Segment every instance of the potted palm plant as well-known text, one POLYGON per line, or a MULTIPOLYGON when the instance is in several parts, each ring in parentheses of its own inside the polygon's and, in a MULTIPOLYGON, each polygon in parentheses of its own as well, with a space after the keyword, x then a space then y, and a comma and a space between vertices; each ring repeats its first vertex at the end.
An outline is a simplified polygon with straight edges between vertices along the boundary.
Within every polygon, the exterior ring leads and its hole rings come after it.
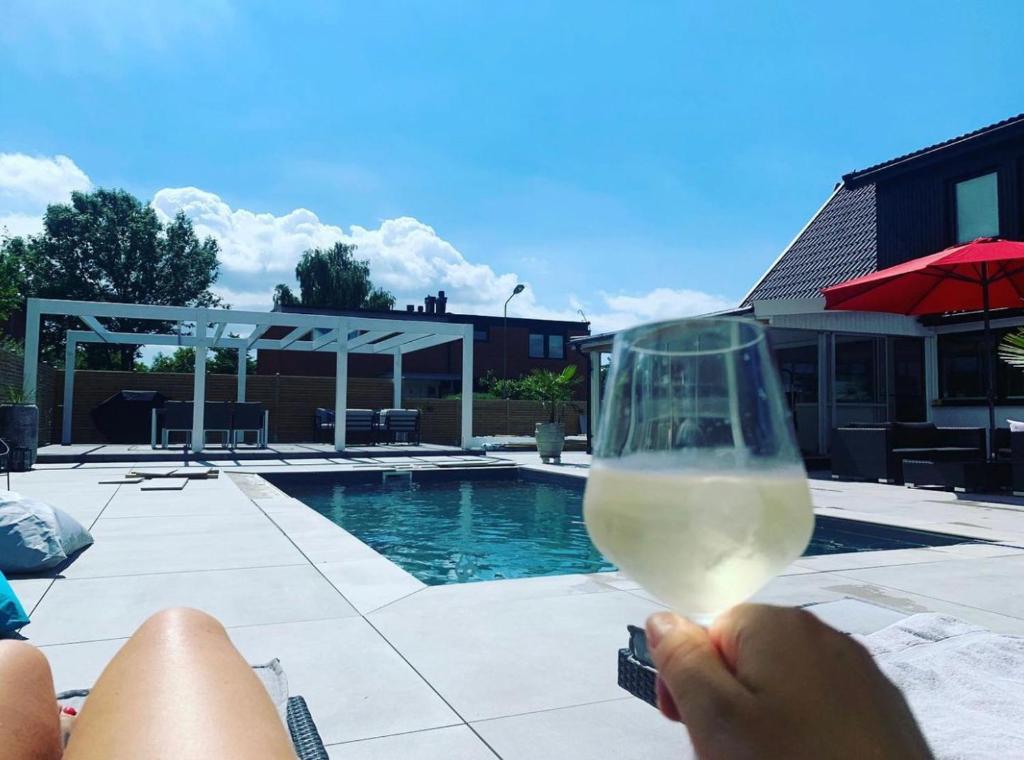
POLYGON ((544 370, 536 370, 522 380, 522 386, 525 397, 541 402, 549 418, 547 422, 538 422, 535 426, 535 435, 538 452, 543 462, 559 461, 564 447, 565 431, 562 419, 566 407, 571 406, 572 392, 573 386, 581 380, 576 375, 577 366, 568 364, 560 374, 544 370))
POLYGON ((15 471, 29 471, 35 462, 38 444, 38 433, 39 415, 32 394, 27 394, 17 387, 7 387, 0 396, 0 438, 4 439, 10 448, 10 470, 15 471))

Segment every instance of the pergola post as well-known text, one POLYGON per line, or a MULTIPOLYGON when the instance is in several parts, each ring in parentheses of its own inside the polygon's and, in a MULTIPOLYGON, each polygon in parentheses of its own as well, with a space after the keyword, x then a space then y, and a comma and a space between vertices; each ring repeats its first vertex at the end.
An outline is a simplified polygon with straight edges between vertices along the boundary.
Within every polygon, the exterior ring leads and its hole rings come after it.
POLYGON ((66 341, 64 372, 64 388, 62 418, 62 432, 61 441, 62 445, 70 445, 72 441, 72 419, 74 388, 74 378, 77 342, 69 336, 66 341))
POLYGON ((205 434, 204 423, 206 380, 206 367, 208 348, 206 341, 207 333, 206 317, 204 311, 200 310, 197 314, 195 331, 198 342, 195 347, 193 428, 192 433, 192 451, 200 452, 205 446, 205 434))
POLYGON ((598 419, 600 407, 600 386, 601 352, 597 351, 589 353, 590 358, 589 367, 590 371, 589 384, 589 427, 591 439, 596 436, 598 419))
POLYGON ((346 443, 346 423, 348 368, 348 323, 344 320, 339 320, 338 328, 338 339, 336 345, 336 382, 335 415, 335 450, 339 452, 344 451, 346 443))
POLYGON ((240 403, 245 401, 246 395, 247 365, 248 351, 244 348, 238 348, 238 355, 237 387, 236 400, 240 403))
POLYGON ((23 392, 27 400, 35 401, 37 386, 40 324, 40 311, 38 302, 33 299, 28 299, 26 314, 25 339, 23 365, 23 392))
POLYGON ((473 359, 474 337, 473 325, 466 325, 462 339, 462 378, 461 401, 461 445, 464 449, 468 447, 473 434, 473 359))
POLYGON ((394 350, 393 361, 393 408, 402 408, 402 375, 403 371, 402 366, 402 357, 401 348, 394 350))

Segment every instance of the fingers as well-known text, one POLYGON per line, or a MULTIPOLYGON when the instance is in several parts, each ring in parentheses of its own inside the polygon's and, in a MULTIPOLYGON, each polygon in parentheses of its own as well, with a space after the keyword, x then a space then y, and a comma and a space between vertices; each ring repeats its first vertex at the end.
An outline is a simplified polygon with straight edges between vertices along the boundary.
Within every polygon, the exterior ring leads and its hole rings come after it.
POLYGON ((663 612, 652 615, 647 622, 648 643, 659 675, 659 706, 668 718, 686 723, 692 730, 715 724, 728 723, 730 718, 749 704, 750 694, 732 675, 720 658, 705 629, 672 613, 663 612), (671 704, 665 703, 670 696, 671 704))

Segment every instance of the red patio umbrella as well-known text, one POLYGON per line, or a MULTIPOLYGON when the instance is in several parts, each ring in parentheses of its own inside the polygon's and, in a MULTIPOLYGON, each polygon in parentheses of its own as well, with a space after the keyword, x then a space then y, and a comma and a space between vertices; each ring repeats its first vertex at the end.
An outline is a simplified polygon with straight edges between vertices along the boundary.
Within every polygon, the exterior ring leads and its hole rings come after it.
POLYGON ((918 315, 978 311, 983 312, 987 398, 989 410, 990 447, 994 434, 995 424, 990 312, 992 308, 1024 308, 1024 243, 996 238, 980 238, 971 242, 959 245, 823 289, 827 309, 885 312, 918 315))

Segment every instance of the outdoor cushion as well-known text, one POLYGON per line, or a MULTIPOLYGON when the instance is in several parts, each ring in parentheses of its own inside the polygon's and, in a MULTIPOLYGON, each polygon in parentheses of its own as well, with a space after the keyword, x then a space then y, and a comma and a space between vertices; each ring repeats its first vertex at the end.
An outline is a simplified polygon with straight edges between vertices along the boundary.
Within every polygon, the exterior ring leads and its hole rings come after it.
POLYGON ((0 491, 0 571, 8 573, 30 573, 57 566, 66 560, 77 551, 93 543, 93 539, 89 532, 73 518, 61 510, 44 503, 10 491, 0 491))
POLYGON ((907 447, 927 447, 936 442, 937 429, 934 423, 928 422, 893 422, 892 429, 895 441, 900 448, 907 447))
POLYGON ((902 458, 921 460, 930 460, 951 461, 961 459, 982 458, 982 450, 972 447, 921 447, 919 448, 903 448, 893 449, 893 454, 902 458))
POLYGON ((4 575, 0 572, 0 636, 17 632, 22 627, 30 622, 29 618, 13 590, 4 575))
POLYGON ((1011 433, 1016 432, 1024 432, 1024 421, 1019 421, 1015 420, 1007 419, 1009 425, 1009 429, 1011 433))

